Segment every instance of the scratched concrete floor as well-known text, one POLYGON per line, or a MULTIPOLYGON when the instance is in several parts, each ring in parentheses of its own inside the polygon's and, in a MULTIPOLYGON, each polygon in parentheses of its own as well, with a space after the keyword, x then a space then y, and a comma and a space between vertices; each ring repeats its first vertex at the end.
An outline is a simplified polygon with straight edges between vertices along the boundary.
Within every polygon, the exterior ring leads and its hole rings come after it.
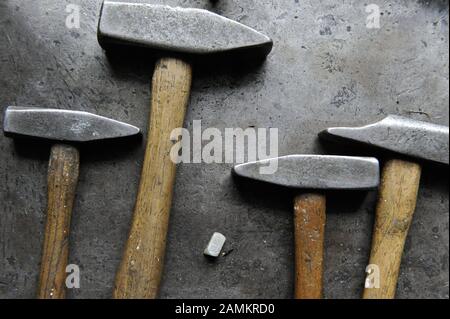
MULTIPOLYGON (((208 1, 171 0, 157 2, 210 9, 260 30, 274 38, 275 47, 265 64, 254 70, 197 70, 185 127, 192 128, 192 120, 202 120, 203 127, 272 127, 279 128, 280 154, 340 152, 347 154, 364 154, 365 150, 332 147, 318 142, 316 133, 330 125, 358 125, 378 120, 391 113, 449 125, 448 74, 448 1, 373 0, 382 9, 381 29, 366 29, 365 3, 357 0, 244 0, 220 0, 214 5, 208 1)), ((292 194, 285 190, 259 186, 231 178, 231 164, 187 165, 179 167, 172 211, 165 271, 161 292, 161 298, 290 298, 293 294, 293 253, 292 194), (214 230, 228 236, 227 250, 233 252, 214 263, 205 259, 201 253, 214 230)), ((146 131, 152 61, 129 60, 125 57, 108 60, 96 42, 96 24, 101 0, 1 0, 0 5, 0 103, 2 112, 7 105, 36 105, 90 111, 134 124, 146 131), (69 30, 65 26, 67 4, 81 5, 81 28, 69 30)), ((81 267, 81 288, 68 293, 69 298, 107 298, 111 296, 113 282, 129 227, 144 150, 144 140, 83 149, 81 173, 72 222, 70 262, 81 267)), ((0 136, 0 298, 33 298, 36 292, 45 217, 48 146, 13 141, 0 136)), ((449 219, 448 168, 426 166, 415 219, 407 242, 398 289, 398 298, 449 298, 449 219)), ((326 242, 325 298, 358 298, 361 294, 365 268, 368 258, 376 193, 330 195, 326 242)))

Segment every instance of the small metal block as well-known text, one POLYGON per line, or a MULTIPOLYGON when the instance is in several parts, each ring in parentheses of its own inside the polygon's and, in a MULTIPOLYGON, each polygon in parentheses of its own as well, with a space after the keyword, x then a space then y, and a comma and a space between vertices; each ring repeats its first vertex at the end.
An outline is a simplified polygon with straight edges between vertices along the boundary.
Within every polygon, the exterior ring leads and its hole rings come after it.
POLYGON ((214 233, 209 242, 204 252, 204 255, 217 258, 218 257, 219 257, 221 251, 224 245, 226 240, 225 236, 221 234, 216 232, 217 233, 214 233))

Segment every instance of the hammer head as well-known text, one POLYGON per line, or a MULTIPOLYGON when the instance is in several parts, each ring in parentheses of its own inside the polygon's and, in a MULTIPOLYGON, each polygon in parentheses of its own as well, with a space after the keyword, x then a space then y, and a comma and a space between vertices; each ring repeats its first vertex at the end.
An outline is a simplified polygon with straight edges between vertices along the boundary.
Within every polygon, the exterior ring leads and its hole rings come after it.
POLYGON ((240 176, 287 187, 295 188, 325 190, 360 190, 376 188, 379 184, 379 163, 377 159, 373 158, 338 156, 310 155, 291 155, 282 157, 254 162, 238 165, 234 167, 234 173, 240 176), (269 165, 275 161, 277 162, 278 169, 274 174, 266 175, 260 173, 260 169, 269 165))
POLYGON ((192 56, 200 56, 220 54, 221 55, 229 53, 263 57, 267 56, 271 50, 273 45, 270 38, 244 25, 208 11, 199 9, 181 8, 175 8, 167 6, 144 3, 136 3, 114 2, 105 0, 101 8, 98 30, 98 39, 101 46, 106 49, 111 45, 128 45, 147 48, 158 52, 186 54, 192 56))
POLYGON ((71 142, 84 142, 125 137, 138 134, 140 131, 137 127, 121 122, 86 112, 42 108, 9 106, 5 112, 4 125, 4 131, 5 135, 15 135, 26 136, 51 140, 71 142))
POLYGON ((353 128, 343 127, 330 128, 320 133, 320 136, 327 138, 341 138, 366 144, 376 146, 380 148, 417 158, 445 164, 449 165, 449 128, 447 127, 410 119, 399 116, 390 115, 382 121, 366 126, 353 128))

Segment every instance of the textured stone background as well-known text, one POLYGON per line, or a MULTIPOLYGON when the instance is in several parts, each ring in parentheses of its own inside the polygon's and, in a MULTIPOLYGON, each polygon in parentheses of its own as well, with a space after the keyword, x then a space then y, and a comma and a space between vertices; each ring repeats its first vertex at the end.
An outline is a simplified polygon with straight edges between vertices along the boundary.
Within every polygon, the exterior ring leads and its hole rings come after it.
MULTIPOLYGON (((366 29, 365 2, 354 0, 219 0, 215 5, 208 1, 171 0, 158 2, 209 9, 262 31, 273 38, 275 46, 266 63, 256 70, 201 70, 196 73, 186 127, 191 128, 193 120, 203 120, 203 127, 279 127, 280 154, 338 152, 348 154, 365 154, 356 149, 332 147, 318 143, 316 133, 330 125, 360 125, 378 120, 391 113, 449 125, 448 74, 448 1, 372 0, 382 9, 381 30, 366 29)), ((179 165, 168 243, 166 267, 161 293, 162 298, 290 298, 293 294, 293 249, 292 194, 285 190, 259 186, 232 178, 229 164, 218 165, 179 165), (220 231, 228 237, 227 250, 235 250, 213 264, 201 255, 213 231, 220 231)), ((0 103, 2 110, 8 105, 34 105, 90 111, 134 124, 146 130, 148 119, 152 61, 120 59, 109 61, 96 42, 96 26, 101 0, 0 0, 0 103), (66 7, 70 3, 81 5, 81 29, 71 31, 65 27, 66 7)), ((83 149, 81 173, 72 222, 70 262, 81 266, 81 289, 68 292, 70 298, 107 298, 111 296, 113 282, 129 227, 144 150, 144 140, 83 149)), ((48 146, 19 142, 0 136, 0 298, 33 298, 36 292, 45 217, 48 146)), ((448 167, 426 166, 416 214, 405 250, 398 291, 398 298, 449 298, 449 220, 448 167)), ((365 265, 368 260, 376 192, 358 194, 330 194, 326 237, 325 298, 357 298, 361 296, 365 265)))

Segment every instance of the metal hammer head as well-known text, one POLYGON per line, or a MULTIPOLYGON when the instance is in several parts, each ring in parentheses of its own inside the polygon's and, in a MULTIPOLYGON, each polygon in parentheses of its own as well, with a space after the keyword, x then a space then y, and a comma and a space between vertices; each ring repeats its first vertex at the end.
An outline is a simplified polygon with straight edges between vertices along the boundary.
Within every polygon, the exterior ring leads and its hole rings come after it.
POLYGON ((325 190, 360 190, 376 188, 379 184, 379 163, 377 159, 373 158, 338 156, 312 155, 291 155, 282 157, 254 162, 238 165, 234 167, 234 173, 240 176, 274 184, 294 188, 325 190), (277 161, 278 169, 274 174, 264 175, 260 173, 260 168, 268 166, 272 161, 277 161))
POLYGON ((273 44, 270 38, 242 24, 205 10, 185 8, 175 8, 167 6, 144 3, 136 3, 114 2, 105 0, 101 8, 98 30, 98 39, 101 46, 105 48, 112 44, 137 46, 170 53, 180 53, 195 56, 199 56, 229 53, 242 53, 246 55, 267 56, 272 48, 273 44))
POLYGON ((140 131, 137 127, 121 122, 93 114, 85 112, 42 108, 9 106, 5 112, 4 125, 4 133, 6 134, 26 136, 51 140, 71 142, 84 142, 125 137, 138 134, 140 131))
POLYGON ((320 133, 320 136, 327 138, 342 138, 375 146, 409 156, 417 158, 445 164, 449 165, 449 128, 447 127, 410 119, 400 116, 390 115, 381 121, 367 126, 351 128, 347 127, 342 127, 330 128, 320 133))

